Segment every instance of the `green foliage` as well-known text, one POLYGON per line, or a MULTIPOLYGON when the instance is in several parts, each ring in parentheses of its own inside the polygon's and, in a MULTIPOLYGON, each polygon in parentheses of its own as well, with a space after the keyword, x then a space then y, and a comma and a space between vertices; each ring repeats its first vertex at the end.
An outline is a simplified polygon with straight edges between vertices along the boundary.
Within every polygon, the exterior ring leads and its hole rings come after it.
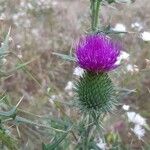
POLYGON ((79 105, 83 111, 92 112, 99 112, 99 113, 111 111, 111 110, 116 102, 117 102, 117 99, 115 95, 116 93, 112 82, 107 73, 102 73, 98 74, 89 72, 85 72, 83 76, 81 77, 76 86, 76 89, 78 96, 79 105))
POLYGON ((0 140, 4 146, 5 145, 8 149, 13 150, 17 150, 16 146, 16 142, 15 141, 12 137, 12 136, 7 135, 7 134, 4 130, 0 129, 0 140))
POLYGON ((105 135, 105 140, 110 150, 129 150, 129 148, 127 148, 127 146, 123 144, 123 143, 118 133, 114 132, 110 132, 105 135))
MULTIPOLYGON (((85 72, 83 76, 77 84, 76 88, 78 96, 79 107, 87 113, 85 114, 76 113, 78 114, 69 113, 71 109, 69 104, 69 111, 67 111, 67 103, 60 100, 54 100, 54 108, 53 105, 49 107, 49 103, 45 103, 42 111, 37 108, 39 116, 29 112, 33 110, 31 108, 26 111, 18 108, 18 104, 19 105, 23 98, 23 96, 15 107, 8 101, 12 101, 14 105, 16 96, 16 95, 8 97, 9 92, 16 93, 15 88, 11 90, 5 90, 5 86, 1 93, 3 93, 0 97, 0 144, 0 149, 9 149, 13 150, 18 149, 16 145, 23 144, 28 147, 21 146, 21 149, 37 149, 38 146, 42 144, 43 150, 68 150, 72 149, 81 150, 101 150, 96 143, 98 143, 97 139, 101 138, 101 139, 105 138, 104 141, 110 150, 129 150, 126 146, 121 140, 117 133, 107 133, 104 138, 102 130, 100 132, 101 122, 106 119, 105 114, 99 117, 100 113, 111 111, 118 99, 116 96, 116 91, 123 96, 128 95, 135 92, 134 90, 130 90, 122 88, 116 90, 110 78, 107 73, 95 74, 89 72, 85 72), (13 136, 17 137, 18 132, 18 142, 14 140, 13 136), (23 139, 27 137, 27 141, 23 139), (34 148, 30 148, 32 144, 34 148), (52 113, 52 116, 48 115, 52 113), (47 117, 41 115, 47 115, 47 117), (53 114, 53 109, 55 109, 53 114), (93 115, 87 114, 89 113, 93 115), (50 144, 43 144, 48 143, 50 144)), ((35 60, 32 54, 32 60, 24 62, 27 58, 25 56, 24 61, 20 58, 12 51, 8 53, 9 46, 9 42, 10 28, 9 31, 5 38, 3 43, 0 49, 0 77, 7 77, 7 78, 17 72, 17 75, 21 75, 16 71, 21 70, 25 73, 29 79, 33 80, 35 84, 37 84, 40 89, 36 90, 36 98, 34 99, 44 101, 46 98, 48 102, 48 100, 53 91, 49 88, 47 94, 44 90, 50 82, 44 82, 48 80, 42 74, 44 73, 42 69, 43 65, 39 65, 42 70, 37 70, 40 72, 40 77, 36 77, 35 72, 31 73, 32 68, 28 69, 27 66, 30 63, 35 60), (2 60, 6 55, 11 55, 16 57, 18 61, 14 68, 10 68, 8 71, 6 65, 6 71, 1 69, 2 64, 2 60), (41 97, 37 96, 40 92, 41 97), (40 79, 44 77, 44 80, 40 79)), ((99 25, 99 15, 100 5, 106 4, 126 2, 130 2, 132 0, 91 0, 92 31, 93 32, 97 33, 101 32, 107 34, 123 34, 128 32, 120 32, 112 30, 111 26, 103 27, 99 25)), ((45 14, 51 14, 52 9, 42 10, 42 8, 37 10, 30 10, 33 16, 43 20, 45 14)), ((76 62, 76 58, 72 55, 68 55, 56 53, 52 53, 55 55, 67 61, 76 62)), ((34 96, 34 93, 28 93, 28 90, 21 92, 21 86, 19 85, 20 90, 18 94, 22 94, 26 97, 30 96, 34 96)), ((150 145, 146 145, 143 149, 148 150, 150 149, 150 145)), ((3 82, 6 78, 2 79, 2 83, 3 82)), ((33 6, 35 1, 32 1, 33 6)), ((25 83, 26 79, 22 81, 25 83)), ((45 68, 49 71, 52 70, 45 68)), ((26 87, 27 83, 23 86, 26 87)), ((49 16, 47 20, 50 20, 49 16)), ((33 66, 39 66, 37 64, 33 66)), ((16 81, 19 78, 15 78, 16 81)), ((26 100, 24 107, 26 106, 26 100)), ((41 103, 37 104, 41 106, 41 103)), ((147 125, 147 131, 149 128, 147 125)), ((28 38, 30 42, 30 38, 28 38)), ((29 85, 27 88, 31 86, 29 85)), ((65 97, 63 94, 63 98, 65 97)), ((3 83, 2 84, 3 89, 3 83)))
POLYGON ((58 150, 62 147, 59 147, 59 144, 65 139, 68 134, 68 132, 67 132, 63 134, 59 137, 56 136, 53 140, 51 144, 46 144, 48 145, 44 144, 42 145, 43 147, 42 146, 43 150, 52 150, 57 149, 55 150, 59 149, 58 150))

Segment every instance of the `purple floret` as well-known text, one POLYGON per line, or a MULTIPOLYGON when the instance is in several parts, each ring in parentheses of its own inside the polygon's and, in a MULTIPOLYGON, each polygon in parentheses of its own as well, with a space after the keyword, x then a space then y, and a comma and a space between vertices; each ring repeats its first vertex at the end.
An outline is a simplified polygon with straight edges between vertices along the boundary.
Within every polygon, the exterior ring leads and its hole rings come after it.
POLYGON ((81 38, 76 46, 76 52, 77 62, 80 67, 88 71, 99 73, 97 72, 106 72, 111 70, 117 67, 118 65, 115 64, 119 55, 120 55, 121 45, 116 42, 112 41, 108 36, 102 34, 98 35, 88 35, 84 37, 81 38))

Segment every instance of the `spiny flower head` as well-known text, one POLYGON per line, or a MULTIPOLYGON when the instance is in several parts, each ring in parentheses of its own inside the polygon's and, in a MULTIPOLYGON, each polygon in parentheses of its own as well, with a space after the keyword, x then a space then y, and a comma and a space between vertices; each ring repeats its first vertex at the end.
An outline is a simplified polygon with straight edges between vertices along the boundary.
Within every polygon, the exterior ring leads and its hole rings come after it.
POLYGON ((121 45, 116 42, 112 40, 111 39, 111 38, 105 35, 101 34, 97 34, 95 35, 88 35, 84 37, 81 38, 76 46, 76 52, 77 62, 80 67, 88 71, 99 73, 100 72, 106 72, 111 70, 117 67, 119 65, 115 64, 119 55, 120 55, 121 45))
POLYGON ((116 91, 112 82, 107 73, 99 73, 99 74, 91 72, 84 72, 84 73, 80 78, 76 85, 76 91, 78 95, 77 97, 79 106, 82 111, 85 112, 92 113, 94 112, 98 114, 102 114, 104 112, 108 112, 112 110, 117 103, 118 100, 116 96, 116 91))

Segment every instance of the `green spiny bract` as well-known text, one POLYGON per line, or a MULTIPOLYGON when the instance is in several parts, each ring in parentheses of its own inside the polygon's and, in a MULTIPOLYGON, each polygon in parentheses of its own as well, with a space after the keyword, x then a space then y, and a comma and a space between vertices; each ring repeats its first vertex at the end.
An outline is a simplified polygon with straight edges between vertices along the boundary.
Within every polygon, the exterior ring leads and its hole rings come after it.
POLYGON ((76 90, 77 90, 79 106, 80 106, 82 111, 90 112, 94 112, 101 113, 111 111, 114 107, 117 101, 115 96, 116 94, 113 83, 112 82, 107 73, 99 73, 85 72, 83 76, 81 77, 76 86, 76 90))

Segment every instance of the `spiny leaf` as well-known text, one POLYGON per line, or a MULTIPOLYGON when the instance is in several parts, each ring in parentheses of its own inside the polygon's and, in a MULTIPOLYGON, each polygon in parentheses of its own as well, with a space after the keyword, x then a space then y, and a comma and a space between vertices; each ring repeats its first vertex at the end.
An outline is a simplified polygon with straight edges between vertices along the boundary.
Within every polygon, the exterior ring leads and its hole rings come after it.
POLYGON ((69 131, 65 133, 59 138, 57 139, 56 137, 53 141, 52 144, 46 144, 48 145, 44 144, 43 145, 43 150, 53 150, 58 147, 59 144, 65 139, 69 132, 69 131))
POLYGON ((0 130, 0 141, 2 141, 5 146, 7 146, 8 149, 13 150, 17 150, 16 145, 16 144, 13 138, 8 135, 2 130, 0 130))
POLYGON ((13 117, 15 115, 16 111, 16 107, 13 107, 10 111, 4 112, 0 112, 0 116, 5 117, 13 117))

